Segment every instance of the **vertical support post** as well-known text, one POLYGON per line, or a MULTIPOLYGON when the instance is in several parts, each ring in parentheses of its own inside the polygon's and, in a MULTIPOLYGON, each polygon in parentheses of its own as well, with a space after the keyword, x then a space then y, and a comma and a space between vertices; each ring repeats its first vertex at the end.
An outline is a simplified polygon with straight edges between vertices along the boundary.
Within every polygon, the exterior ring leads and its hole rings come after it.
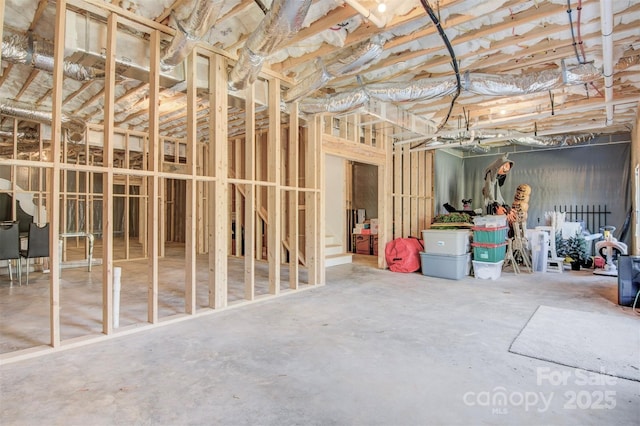
POLYGON ((268 103, 269 117, 269 131, 267 152, 268 170, 267 180, 271 183, 267 190, 268 196, 268 239, 267 256, 269 264, 269 293, 278 295, 280 291, 281 243, 281 147, 280 79, 274 78, 269 81, 269 99, 268 103))
POLYGON ((402 166, 401 172, 403 181, 401 198, 402 202, 402 237, 407 237, 411 236, 411 219, 410 215, 411 193, 410 179, 412 170, 411 163, 411 154, 409 145, 404 145, 402 151, 403 151, 402 166))
POLYGON ((210 293, 210 306, 214 308, 227 307, 227 262, 228 244, 227 235, 229 231, 228 226, 228 212, 226 205, 228 198, 228 136, 227 109, 228 105, 227 82, 227 63, 225 58, 217 55, 212 58, 213 66, 210 66, 210 83, 213 90, 211 90, 210 111, 212 115, 210 119, 215 131, 213 141, 215 141, 215 197, 214 201, 215 213, 213 244, 215 255, 215 287, 213 293, 210 293))
POLYGON ((113 230, 114 160, 113 140, 114 134, 114 116, 116 65, 117 14, 111 13, 108 18, 107 25, 107 42, 105 55, 104 110, 104 137, 103 154, 105 170, 103 174, 103 227, 102 231, 103 253, 103 333, 111 334, 113 330, 113 230))
MULTIPOLYGON (((130 225, 129 211, 130 207, 130 176, 125 174, 124 205, 124 227, 123 231, 124 239, 125 259, 129 260, 130 256, 129 231, 130 225)), ((125 150, 124 169, 130 169, 130 135, 128 131, 125 135, 125 150)), ((113 321, 116 321, 115 317, 113 321)))
POLYGON ((148 286, 147 298, 148 322, 154 324, 158 322, 158 293, 159 265, 158 260, 160 256, 159 251, 160 215, 160 185, 158 176, 160 152, 159 127, 159 72, 160 50, 160 32, 155 30, 151 32, 150 43, 150 50, 149 97, 149 119, 148 158, 147 169, 154 174, 147 178, 148 190, 147 222, 148 272, 147 282, 148 286))
MULTIPOLYGON (((54 43, 54 63, 52 101, 52 139, 51 143, 53 167, 50 174, 50 184, 48 193, 49 219, 51 224, 49 228, 50 236, 50 260, 51 264, 50 271, 50 310, 49 314, 50 326, 50 344, 54 347, 59 347, 61 342, 60 323, 60 269, 54 266, 59 264, 61 254, 58 242, 59 238, 59 229, 56 224, 60 224, 60 200, 59 196, 60 186, 60 162, 62 135, 61 119, 62 115, 63 81, 64 50, 65 46, 66 18, 66 0, 56 1, 56 19, 54 43)), ((0 8, 4 11, 4 2, 0 8)))
MULTIPOLYGON (((4 14, 5 4, 4 0, 0 5, 0 35, 3 34, 4 14)), ((1 61, 2 57, 2 53, 0 48, 0 63, 1 61)), ((15 132, 14 135, 16 134, 15 132)))
MULTIPOLYGON (((322 134, 319 134, 315 146, 315 153, 316 161, 314 169, 315 173, 316 188, 319 188, 319 191, 315 193, 317 210, 316 219, 316 235, 318 236, 315 242, 317 255, 317 285, 325 285, 325 253, 326 221, 326 192, 328 188, 326 188, 326 155, 323 148, 323 143, 322 134)), ((347 120, 341 120, 342 123, 347 120)))
POLYGON ((197 54, 194 49, 186 59, 187 100, 186 104, 187 112, 186 122, 187 132, 186 155, 187 166, 190 172, 190 176, 186 183, 185 236, 185 313, 190 314, 196 314, 196 272, 197 255, 196 251, 197 199, 197 97, 196 89, 197 79, 197 54))
POLYGON ((391 239, 402 237, 402 182, 402 146, 398 147, 393 147, 393 162, 394 166, 392 175, 394 188, 393 197, 393 217, 392 221, 393 225, 393 236, 391 239))
POLYGON ((290 109, 288 141, 289 145, 288 154, 288 161, 289 185, 292 189, 289 192, 288 208, 289 214, 288 222, 289 232, 289 280, 291 289, 298 289, 299 285, 299 224, 298 199, 299 197, 298 184, 299 162, 299 125, 298 102, 290 103, 290 109))
POLYGON ((384 166, 378 167, 378 195, 379 215, 378 256, 377 264, 380 269, 386 268, 385 247, 387 242, 393 240, 393 177, 393 163, 394 159, 393 152, 393 142, 388 138, 384 138, 385 160, 384 166))
POLYGON ((245 189, 245 221, 244 246, 245 250, 244 257, 244 289, 245 299, 250 300, 254 300, 255 296, 255 259, 256 241, 255 237, 256 233, 256 200, 255 195, 256 163, 255 120, 255 88, 253 83, 246 88, 245 117, 246 126, 245 137, 245 179, 251 182, 246 184, 245 189))
MULTIPOLYGON (((235 188, 235 236, 234 234, 235 254, 237 258, 243 255, 243 241, 244 219, 244 212, 242 209, 242 205, 243 195, 240 189, 240 185, 236 183, 235 188)), ((234 143, 235 153, 235 177, 237 178, 241 176, 242 162, 242 139, 235 139, 234 143)))
POLYGON ((311 190, 305 192, 305 248, 308 271, 308 279, 310 285, 319 285, 319 269, 324 266, 319 257, 318 246, 323 236, 319 236, 317 227, 319 212, 319 195, 316 191, 318 188, 318 178, 316 168, 318 164, 318 147, 321 143, 322 123, 325 117, 317 116, 309 120, 309 137, 306 146, 306 159, 305 176, 306 188, 311 190))
POLYGON ((418 189, 418 179, 420 163, 419 160, 419 152, 410 153, 408 154, 411 158, 410 185, 411 190, 410 195, 410 235, 418 237, 421 235, 419 227, 418 204, 420 200, 418 189))

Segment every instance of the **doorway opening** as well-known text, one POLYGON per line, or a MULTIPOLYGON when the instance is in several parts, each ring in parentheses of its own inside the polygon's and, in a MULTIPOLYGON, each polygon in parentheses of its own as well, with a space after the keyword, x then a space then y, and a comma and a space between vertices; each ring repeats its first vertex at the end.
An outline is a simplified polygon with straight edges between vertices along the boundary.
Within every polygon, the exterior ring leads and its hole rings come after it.
POLYGON ((354 263, 376 264, 378 253, 378 230, 379 226, 378 215, 378 166, 349 160, 347 164, 347 189, 346 193, 347 219, 348 250, 354 254, 354 263))

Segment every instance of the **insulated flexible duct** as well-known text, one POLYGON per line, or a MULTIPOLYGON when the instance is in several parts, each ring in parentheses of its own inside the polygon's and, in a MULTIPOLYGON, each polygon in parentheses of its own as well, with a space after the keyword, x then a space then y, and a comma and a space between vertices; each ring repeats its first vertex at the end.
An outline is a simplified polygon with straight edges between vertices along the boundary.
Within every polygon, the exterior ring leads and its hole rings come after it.
MULTIPOLYGON (((508 75, 493 75, 477 73, 466 73, 463 89, 475 94, 495 96, 510 96, 535 93, 559 87, 565 84, 569 85, 584 84, 602 76, 592 64, 581 64, 570 69, 564 70, 549 70, 520 76, 508 75)), ((420 101, 450 94, 456 90, 456 84, 455 77, 440 79, 426 79, 418 80, 408 83, 384 83, 365 85, 364 87, 370 97, 383 101, 397 102, 408 101, 420 101)), ((344 101, 345 97, 353 96, 364 89, 359 88, 352 91, 334 95, 319 99, 308 99, 299 103, 300 112, 310 113, 325 112, 342 112, 338 106, 348 106, 344 101), (318 111, 321 105, 325 106, 326 110, 318 111), (331 104, 334 98, 337 105, 331 104)))
POLYGON ((318 57, 317 64, 317 70, 304 79, 297 85, 287 91, 284 96, 285 102, 292 102, 324 86, 327 82, 336 77, 343 76, 356 73, 364 69, 380 57, 383 50, 383 40, 376 36, 359 44, 354 48, 328 60, 326 66, 322 59, 318 57))
MULTIPOLYGON (((37 140, 39 135, 38 132, 33 129, 25 129, 27 130, 15 132, 15 135, 18 140, 22 140, 31 141, 37 140)), ((14 133, 12 130, 0 130, 0 138, 14 138, 14 133)))
POLYGON ((241 90, 255 81, 265 59, 269 55, 300 30, 312 1, 308 0, 274 0, 270 9, 256 29, 249 37, 240 52, 238 60, 229 75, 229 89, 234 90, 241 90))
MULTIPOLYGON (((44 40, 36 39, 32 34, 26 35, 21 35, 13 34, 2 40, 2 61, 27 65, 43 71, 53 72, 54 62, 52 45, 44 40)), ((87 67, 73 62, 65 61, 63 64, 63 74, 68 77, 78 81, 85 81, 94 79, 104 77, 104 72, 91 67, 87 67)))
POLYGON ((552 147, 563 146, 570 146, 587 143, 597 137, 597 134, 588 133, 590 134, 572 135, 537 136, 525 136, 508 140, 510 143, 519 145, 532 146, 552 147))
POLYGON ((195 45, 213 26, 218 18, 221 9, 225 0, 198 0, 192 9, 186 12, 188 16, 181 20, 175 17, 184 13, 178 12, 172 15, 177 31, 174 37, 163 53, 163 56, 160 61, 162 70, 166 72, 182 62, 192 50, 195 45))
MULTIPOLYGON (((52 123, 52 112, 48 111, 38 110, 31 106, 16 102, 11 102, 0 100, 0 115, 6 116, 49 125, 52 123)), ((85 122, 79 118, 63 114, 61 119, 63 129, 67 131, 68 138, 74 142, 78 142, 83 139, 86 127, 85 122)))

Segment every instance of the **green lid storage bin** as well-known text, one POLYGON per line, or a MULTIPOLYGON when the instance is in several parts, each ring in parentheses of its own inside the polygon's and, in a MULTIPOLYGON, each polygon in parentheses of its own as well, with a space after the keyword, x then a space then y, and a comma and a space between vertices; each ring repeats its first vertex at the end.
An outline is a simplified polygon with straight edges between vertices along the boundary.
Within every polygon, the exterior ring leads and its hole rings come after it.
POLYGON ((504 243, 507 238, 507 233, 508 227, 481 227, 475 226, 472 227, 473 235, 473 241, 476 243, 484 243, 497 244, 504 243))
POLYGON ((473 249, 473 258, 478 261, 485 262, 498 262, 504 260, 505 256, 507 243, 505 242, 500 244, 478 243, 472 243, 473 249))

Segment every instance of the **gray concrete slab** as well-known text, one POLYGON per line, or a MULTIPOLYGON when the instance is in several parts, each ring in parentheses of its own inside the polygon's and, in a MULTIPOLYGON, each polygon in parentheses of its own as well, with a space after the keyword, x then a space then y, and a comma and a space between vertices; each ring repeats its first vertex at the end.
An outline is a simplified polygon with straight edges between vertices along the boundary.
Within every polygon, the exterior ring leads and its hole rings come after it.
POLYGON ((619 379, 599 384, 597 373, 590 384, 583 384, 575 369, 509 353, 507 349, 539 304, 634 317, 630 309, 616 306, 616 278, 596 276, 587 271, 558 274, 504 274, 496 281, 467 278, 457 281, 431 278, 418 274, 399 274, 354 264, 328 269, 326 286, 133 334, 0 367, 0 425, 109 425, 113 424, 192 425, 308 425, 549 424, 636 425, 640 423, 640 383, 619 379), (555 375, 567 378, 559 383, 548 380, 555 375))

